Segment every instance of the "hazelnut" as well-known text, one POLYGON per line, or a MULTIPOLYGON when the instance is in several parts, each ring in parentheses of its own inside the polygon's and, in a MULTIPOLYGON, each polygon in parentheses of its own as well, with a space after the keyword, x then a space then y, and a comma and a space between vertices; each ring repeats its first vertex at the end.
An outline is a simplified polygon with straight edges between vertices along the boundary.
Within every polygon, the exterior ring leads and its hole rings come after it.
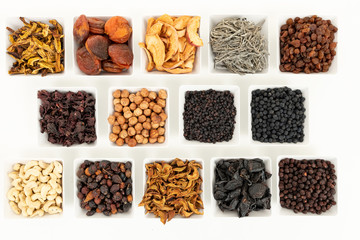
POLYGON ((152 111, 153 107, 157 104, 155 102, 151 102, 149 103, 149 107, 152 111))
POLYGON ((150 138, 157 138, 159 135, 157 130, 153 129, 150 131, 150 138))
POLYGON ((151 118, 151 122, 157 124, 159 124, 162 120, 162 119, 159 115, 155 114, 152 114, 151 118))
POLYGON ((142 143, 145 144, 149 143, 148 142, 148 138, 144 138, 142 143))
POLYGON ((125 117, 124 116, 121 116, 117 117, 117 122, 121 125, 125 123, 126 121, 125 117))
POLYGON ((165 137, 163 136, 159 136, 157 139, 157 140, 159 143, 163 143, 165 141, 165 137))
POLYGON ((152 144, 157 142, 157 138, 149 138, 149 143, 151 143, 152 144))
POLYGON ((149 103, 146 101, 142 101, 140 104, 140 108, 143 109, 143 110, 148 108, 149 107, 149 103))
POLYGON ((119 134, 120 132, 120 128, 121 127, 117 126, 114 125, 112 129, 112 132, 116 134, 119 134))
POLYGON ((161 89, 161 91, 160 89, 158 93, 159 97, 159 98, 164 99, 168 98, 167 97, 167 91, 163 89, 161 89))
POLYGON ((135 96, 137 96, 133 93, 129 95, 129 98, 130 102, 134 102, 135 96))
POLYGON ((146 119, 146 122, 151 123, 151 120, 148 116, 146 119))
POLYGON ((130 126, 134 126, 138 121, 139 120, 135 117, 131 117, 130 119, 129 117, 129 124, 130 126))
POLYGON ((136 131, 133 127, 129 127, 127 131, 128 131, 128 135, 130 136, 134 136, 136 133, 136 131))
POLYGON ((138 122, 142 123, 146 121, 146 116, 144 115, 142 115, 138 117, 138 122))
POLYGON ((128 135, 124 140, 127 145, 130 139, 130 137, 128 135))
POLYGON ((159 135, 160 135, 160 136, 165 134, 165 128, 161 127, 160 126, 157 130, 159 135))
POLYGON ((114 112, 114 116, 117 117, 121 116, 121 113, 119 112, 114 112))
POLYGON ((151 123, 151 127, 154 129, 160 128, 158 127, 161 126, 157 123, 151 123))
POLYGON ((117 98, 113 100, 113 104, 115 107, 116 104, 120 104, 120 100, 121 99, 117 98))
POLYGON ((137 143, 135 139, 134 138, 130 138, 132 139, 129 139, 127 143, 129 147, 135 147, 137 143))
POLYGON ((161 113, 162 109, 162 107, 156 104, 153 106, 153 111, 157 113, 161 113))
POLYGON ((141 96, 141 92, 140 91, 136 92, 135 96, 136 95, 137 96, 141 96))
POLYGON ((162 99, 158 99, 157 102, 157 103, 160 107, 165 108, 166 106, 166 100, 162 99))
POLYGON ((151 110, 149 109, 145 109, 144 112, 145 117, 146 116, 150 116, 151 114, 151 110))
POLYGON ((119 90, 117 90, 113 92, 113 97, 116 98, 120 98, 121 94, 121 91, 119 90))
POLYGON ((151 100, 155 100, 157 96, 156 92, 152 91, 148 94, 150 95, 148 96, 151 100))
POLYGON ((145 100, 143 101, 145 101, 149 103, 151 102, 151 99, 147 97, 143 99, 145 100))
POLYGON ((115 126, 119 126, 120 125, 116 120, 113 125, 115 126))
POLYGON ((115 123, 116 117, 114 115, 110 115, 108 118, 108 121, 110 125, 113 125, 115 123))
POLYGON ((124 139, 122 138, 118 138, 116 141, 116 145, 120 146, 124 145, 124 139))
POLYGON ((121 105, 126 106, 128 106, 130 102, 128 98, 121 98, 120 101, 121 105))
POLYGON ((142 115, 142 110, 140 108, 136 108, 134 111, 134 115, 138 117, 138 116, 142 115))
POLYGON ((128 98, 129 96, 129 91, 125 89, 126 90, 122 90, 121 95, 122 98, 128 98))
POLYGON ((131 118, 133 114, 132 113, 131 111, 128 111, 124 112, 124 117, 127 119, 131 118))
POLYGON ((161 127, 165 126, 165 122, 163 121, 159 123, 160 128, 161 127))
POLYGON ((123 110, 123 106, 120 104, 116 104, 114 108, 116 112, 121 112, 123 110))
POLYGON ((130 109, 130 110, 134 111, 137 107, 138 106, 134 103, 131 103, 129 107, 130 109))
POLYGON ((167 114, 163 113, 160 113, 159 116, 161 117, 162 121, 165 121, 167 118, 167 114))
POLYGON ((144 97, 148 97, 149 93, 149 92, 146 88, 142 88, 140 92, 141 96, 144 97))
POLYGON ((112 142, 114 142, 118 139, 118 135, 113 133, 112 132, 109 136, 109 140, 112 142))
POLYGON ((141 123, 137 123, 134 128, 135 128, 136 131, 140 131, 143 130, 143 127, 141 123))
POLYGON ((143 97, 141 96, 135 96, 134 100, 134 104, 135 102, 138 106, 143 100, 143 97))
POLYGON ((119 135, 119 136, 124 139, 129 136, 128 135, 128 134, 126 130, 122 130, 119 135))
POLYGON ((128 128, 128 124, 126 122, 125 124, 121 125, 121 129, 126 130, 128 128))
POLYGON ((151 124, 148 122, 144 122, 143 124, 143 128, 149 130, 151 129, 151 124))
POLYGON ((123 112, 131 111, 130 107, 126 106, 127 107, 123 107, 123 112))
POLYGON ((143 136, 147 138, 148 136, 149 138, 149 130, 145 129, 143 129, 141 133, 142 135, 143 136))
POLYGON ((145 138, 141 135, 136 135, 135 138, 137 142, 137 143, 142 144, 144 139, 145 138))

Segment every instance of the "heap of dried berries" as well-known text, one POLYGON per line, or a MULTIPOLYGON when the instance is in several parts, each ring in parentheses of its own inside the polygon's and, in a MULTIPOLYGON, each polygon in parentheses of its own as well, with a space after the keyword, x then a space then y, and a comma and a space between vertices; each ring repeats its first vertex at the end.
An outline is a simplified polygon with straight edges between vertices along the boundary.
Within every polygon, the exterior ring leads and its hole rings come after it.
POLYGON ((142 200, 139 206, 145 206, 146 214, 149 212, 154 213, 155 216, 160 217, 161 222, 165 224, 166 222, 171 220, 177 213, 184 217, 190 217, 193 213, 201 215, 204 213, 199 211, 199 209, 203 209, 203 202, 200 196, 201 192, 202 192, 201 187, 203 181, 198 170, 202 168, 202 165, 194 160, 190 161, 186 160, 186 161, 176 158, 169 163, 163 161, 146 164, 146 173, 148 177, 146 182, 147 188, 142 200))
POLYGON ((271 197, 270 190, 265 181, 271 177, 270 173, 266 172, 263 160, 259 159, 253 159, 249 160, 245 159, 234 159, 224 160, 222 159, 216 163, 215 174, 215 179, 213 195, 217 202, 218 207, 223 211, 227 210, 230 211, 237 211, 239 217, 245 217, 252 211, 257 211, 265 209, 270 209, 271 201, 271 197))
POLYGON ((69 91, 64 93, 57 91, 49 92, 45 90, 38 91, 38 97, 41 101, 40 110, 40 123, 41 133, 47 132, 48 136, 48 142, 55 144, 60 144, 64 146, 70 146, 76 143, 80 144, 83 143, 91 143, 97 140, 95 126, 95 99, 92 94, 84 91, 78 91, 77 93, 69 91))
POLYGON ((105 22, 101 19, 92 17, 87 17, 84 15, 79 16, 74 24, 73 30, 73 34, 76 42, 80 45, 76 53, 76 58, 79 69, 86 74, 91 75, 101 74, 101 70, 112 73, 119 73, 131 67, 133 59, 133 54, 127 43, 131 35, 132 29, 125 18, 118 16, 112 17, 105 22))
POLYGON ((132 164, 128 161, 124 163, 120 162, 112 162, 105 160, 92 162, 92 161, 85 160, 80 166, 77 172, 77 175, 79 179, 77 183, 77 191, 78 189, 77 197, 81 200, 80 207, 87 210, 86 216, 91 216, 97 213, 102 213, 106 216, 109 216, 113 214, 127 212, 131 207, 133 199, 132 194, 132 187, 131 170, 132 164))
POLYGON ((63 27, 55 20, 48 21, 54 26, 52 27, 41 22, 33 21, 28 22, 22 17, 19 18, 25 25, 16 31, 7 26, 7 30, 11 32, 9 38, 11 44, 7 49, 7 53, 17 61, 13 63, 13 67, 9 70, 9 74, 36 74, 41 73, 43 77, 48 73, 58 73, 64 71, 64 60, 63 27))

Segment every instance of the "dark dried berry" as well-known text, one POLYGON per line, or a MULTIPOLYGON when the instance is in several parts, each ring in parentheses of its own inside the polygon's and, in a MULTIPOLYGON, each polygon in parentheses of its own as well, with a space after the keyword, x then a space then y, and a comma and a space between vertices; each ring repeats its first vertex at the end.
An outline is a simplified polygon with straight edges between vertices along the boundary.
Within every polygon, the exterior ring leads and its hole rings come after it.
POLYGON ((132 164, 130 161, 127 161, 125 164, 125 168, 131 170, 132 164))
POLYGON ((91 183, 90 183, 87 185, 89 189, 93 190, 93 189, 97 188, 99 184, 97 182, 93 182, 91 183))
POLYGON ((122 181, 119 175, 113 175, 112 178, 112 182, 115 183, 121 183, 122 181))
POLYGON ((78 192, 77 195, 77 196, 81 201, 84 197, 84 193, 83 195, 81 192, 78 192))
POLYGON ((94 215, 96 211, 95 210, 91 210, 87 212, 86 215, 89 216, 93 216, 94 215))
POLYGON ((125 176, 128 178, 132 177, 131 176, 131 171, 130 170, 126 170, 125 172, 125 176))
POLYGON ((99 163, 99 167, 102 168, 107 168, 109 166, 110 162, 111 161, 106 160, 103 160, 99 163))
POLYGON ((97 170, 97 168, 95 164, 93 164, 89 166, 89 172, 91 175, 95 174, 95 173, 97 170))
POLYGON ((119 191, 120 187, 120 185, 118 184, 113 184, 110 189, 110 192, 113 194, 119 191))
POLYGON ((119 163, 113 162, 110 164, 112 170, 115 172, 118 172, 119 170, 119 163))
POLYGON ((109 190, 108 186, 106 185, 102 185, 100 188, 100 190, 103 195, 107 195, 109 190))
POLYGON ((86 186, 82 188, 81 191, 82 194, 87 195, 89 192, 90 191, 88 187, 86 187, 86 186))
POLYGON ((112 213, 108 210, 104 210, 106 211, 103 211, 103 214, 106 216, 110 216, 111 214, 112 213))
POLYGON ((117 202, 120 201, 121 201, 122 197, 121 193, 120 192, 116 192, 113 196, 113 201, 117 202))

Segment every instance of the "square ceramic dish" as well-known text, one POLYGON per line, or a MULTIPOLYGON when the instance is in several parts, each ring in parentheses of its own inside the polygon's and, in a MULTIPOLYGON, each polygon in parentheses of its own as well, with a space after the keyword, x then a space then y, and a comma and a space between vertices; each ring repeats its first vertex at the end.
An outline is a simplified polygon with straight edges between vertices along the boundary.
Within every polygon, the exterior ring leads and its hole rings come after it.
MULTIPOLYGON (((205 203, 205 201, 204 197, 206 194, 205 185, 206 187, 206 179, 204 179, 204 171, 203 173, 204 166, 204 162, 202 159, 198 158, 185 158, 177 157, 183 161, 188 160, 190 160, 188 161, 194 160, 202 165, 202 169, 199 169, 199 173, 203 180, 203 182, 201 188, 203 192, 200 195, 200 197, 203 201, 204 207, 205 208, 199 211, 204 213, 203 214, 203 215, 192 214, 189 218, 186 218, 179 215, 175 215, 175 216, 171 221, 166 223, 166 224, 170 224, 177 221, 182 220, 196 220, 198 221, 202 219, 209 214, 207 213, 208 209, 205 203)), ((146 169, 145 165, 151 163, 164 161, 164 162, 168 163, 175 159, 176 158, 145 158, 143 162, 143 167, 142 165, 143 173, 143 191, 141 192, 141 196, 140 201, 141 201, 145 193, 147 188, 147 183, 146 185, 147 178, 146 169)), ((144 215, 146 219, 158 221, 160 224, 160 218, 156 217, 153 213, 149 213, 145 215, 145 211, 144 207, 141 207, 143 210, 144 215)))
MULTIPOLYGON (((149 143, 145 144, 138 144, 134 147, 132 148, 147 148, 156 147, 154 148, 161 147, 167 147, 169 143, 170 121, 170 98, 169 89, 165 87, 164 88, 160 87, 149 87, 143 86, 150 91, 154 91, 157 92, 162 89, 166 90, 168 96, 166 100, 165 112, 167 115, 167 117, 164 128, 165 128, 165 141, 162 143, 157 143, 159 142, 152 144, 149 143)), ((113 96, 113 92, 119 89, 122 90, 127 90, 131 93, 135 93, 141 90, 143 87, 132 87, 121 86, 117 87, 111 87, 108 92, 108 116, 112 115, 114 113, 113 96)), ((115 147, 120 149, 123 148, 130 148, 126 143, 122 146, 118 146, 114 143, 112 143, 107 137, 107 142, 109 143, 111 147, 115 147)), ((111 132, 111 126, 107 121, 108 129, 108 137, 111 132)))
POLYGON ((179 93, 179 131, 178 136, 180 144, 184 145, 205 146, 225 146, 238 145, 240 141, 240 117, 241 112, 240 105, 240 88, 235 85, 184 85, 180 86, 179 93), (218 91, 222 91, 229 90, 234 96, 234 105, 236 108, 236 112, 235 121, 236 121, 232 139, 227 142, 218 142, 214 144, 212 143, 205 143, 197 141, 190 141, 185 139, 183 135, 184 123, 183 116, 185 100, 185 95, 187 91, 210 90, 208 89, 213 89, 218 91))
MULTIPOLYGON (((208 68, 210 73, 213 74, 231 74, 238 75, 227 70, 215 69, 214 66, 214 54, 213 54, 210 42, 210 34, 213 28, 221 21, 225 18, 236 17, 245 18, 250 21, 255 23, 256 24, 261 23, 259 22, 264 21, 263 26, 262 24, 261 34, 263 35, 267 42, 267 44, 266 48, 269 54, 269 47, 270 43, 268 21, 268 17, 265 15, 244 15, 238 14, 240 15, 211 15, 209 19, 209 34, 208 39, 209 43, 208 48, 208 68)), ((262 71, 258 73, 254 73, 257 74, 264 74, 268 73, 268 70, 270 66, 270 59, 268 54, 267 59, 267 64, 266 68, 262 71)))
MULTIPOLYGON (((204 48, 206 39, 205 38, 202 34, 204 27, 202 23, 203 22, 203 18, 201 18, 200 23, 200 27, 198 31, 198 33, 200 37, 203 41, 204 42, 204 46, 196 48, 195 59, 194 64, 193 71, 189 73, 186 73, 185 75, 187 75, 199 74, 201 70, 202 61, 201 58, 201 48, 204 48)), ((173 74, 161 71, 158 71, 155 69, 150 72, 146 71, 146 67, 148 63, 148 58, 145 52, 145 50, 141 49, 140 48, 141 53, 140 54, 140 72, 143 74, 165 75, 171 75, 171 77, 179 77, 185 74, 174 74, 173 74)), ((148 19, 152 17, 157 18, 161 16, 163 14, 156 14, 154 15, 148 15, 144 17, 143 18, 142 23, 140 42, 141 42, 145 43, 145 39, 147 24, 148 19)), ((176 15, 168 14, 171 16, 179 17, 184 15, 176 15)), ((192 15, 190 16, 194 16, 196 15, 192 15)))
MULTIPOLYGON (((82 76, 96 77, 117 76, 119 77, 124 76, 128 76, 133 74, 134 63, 134 59, 132 66, 127 70, 120 73, 111 73, 103 71, 100 74, 96 75, 88 75, 84 73, 79 69, 76 58, 76 53, 77 49, 81 46, 75 41, 73 34, 71 36, 73 44, 73 70, 75 75, 82 76)), ((133 28, 133 31, 127 43, 134 55, 134 48, 133 50, 134 43, 134 39, 133 35, 135 30, 133 28)), ((113 16, 86 16, 89 17, 93 17, 98 18, 106 22, 106 21, 112 17, 113 16)), ((133 27, 133 22, 131 17, 127 16, 121 16, 124 17, 129 23, 130 27, 134 28, 133 27)), ((79 16, 77 16, 73 18, 73 24, 74 24, 79 16)))
POLYGON ((309 90, 307 87, 301 86, 295 86, 291 85, 287 86, 283 85, 284 86, 276 85, 252 85, 249 87, 248 96, 248 137, 251 144, 261 145, 268 146, 276 146, 305 145, 309 144, 309 94, 309 90), (305 99, 304 103, 305 111, 305 116, 306 116, 304 124, 304 140, 303 142, 293 143, 281 143, 277 142, 271 143, 263 143, 259 141, 254 141, 252 137, 252 122, 251 107, 252 95, 252 91, 257 90, 257 89, 264 90, 268 88, 278 88, 281 87, 288 87, 294 90, 298 89, 301 90, 302 94, 305 99))
MULTIPOLYGON (((278 19, 278 28, 273 30, 277 32, 276 39, 277 37, 276 52, 276 64, 275 68, 276 68, 278 73, 282 74, 293 75, 298 75, 290 72, 281 72, 279 68, 280 64, 280 29, 282 25, 286 24, 286 20, 290 18, 293 18, 298 17, 303 18, 307 16, 311 17, 311 16, 315 14, 295 14, 293 15, 287 15, 279 16, 278 19)), ((307 78, 312 78, 315 76, 320 75, 336 75, 338 71, 338 54, 339 44, 335 47, 336 54, 334 58, 328 71, 329 72, 325 72, 315 73, 306 74, 303 72, 299 73, 301 77, 302 78, 306 77, 307 78)), ((333 25, 339 28, 338 21, 336 16, 331 16, 319 14, 316 14, 318 17, 322 17, 324 21, 325 20, 331 20, 333 25)), ((335 33, 335 37, 334 41, 338 43, 338 33, 339 32, 335 33)))
POLYGON ((130 218, 134 216, 134 210, 137 206, 135 199, 135 178, 136 180, 135 171, 135 160, 128 158, 107 158, 78 158, 74 160, 73 186, 74 198, 74 217, 82 219, 103 219, 101 220, 107 219, 107 220, 115 218, 117 219, 130 218), (96 161, 107 160, 111 162, 122 162, 124 163, 128 161, 132 163, 131 173, 132 185, 132 192, 133 200, 132 205, 128 212, 122 213, 118 213, 110 216, 106 216, 101 213, 96 213, 92 216, 86 216, 86 211, 80 207, 80 200, 77 196, 78 191, 77 188, 77 183, 79 178, 77 176, 77 172, 80 166, 85 160, 88 160, 94 162, 96 161))
POLYGON ((278 156, 276 163, 276 168, 277 186, 276 186, 278 195, 280 193, 279 184, 280 179, 279 176, 279 162, 283 159, 288 158, 292 158, 298 160, 308 160, 321 159, 330 161, 331 163, 335 165, 335 173, 337 177, 336 182, 335 188, 336 192, 334 196, 334 198, 337 204, 333 206, 327 211, 319 215, 310 213, 305 214, 301 213, 294 213, 293 210, 281 207, 280 202, 280 198, 281 197, 277 196, 277 203, 279 211, 278 214, 282 216, 336 216, 338 211, 338 189, 337 187, 339 183, 338 182, 339 177, 338 176, 339 171, 338 170, 338 164, 337 159, 333 157, 319 156, 306 156, 296 155, 290 156, 292 155, 288 155, 284 156, 278 156))
POLYGON ((265 170, 271 174, 272 174, 271 178, 266 180, 266 185, 270 188, 271 198, 271 209, 267 210, 255 211, 250 212, 248 217, 270 217, 272 214, 272 210, 274 203, 274 193, 272 185, 272 180, 275 176, 272 173, 272 168, 271 159, 268 157, 215 157, 210 160, 210 178, 211 190, 210 194, 211 202, 210 207, 211 213, 213 217, 228 218, 238 218, 237 211, 226 211, 222 212, 218 206, 216 201, 213 195, 215 180, 215 171, 217 162, 222 159, 226 160, 233 159, 246 159, 250 160, 251 159, 258 158, 264 161, 265 166, 265 170))
POLYGON ((3 165, 4 169, 3 173, 4 183, 2 190, 2 193, 4 197, 4 207, 3 211, 5 219, 14 219, 18 220, 25 219, 47 220, 52 219, 62 219, 64 216, 64 214, 67 210, 65 201, 67 201, 65 194, 65 181, 66 175, 64 163, 65 161, 61 159, 49 158, 39 158, 37 157, 35 158, 8 159, 4 160, 3 158, 3 165), (61 186, 62 184, 62 200, 63 198, 62 208, 63 212, 56 214, 51 215, 46 212, 44 216, 31 218, 29 217, 25 217, 21 215, 16 215, 12 210, 9 204, 9 201, 7 197, 8 192, 11 187, 11 179, 7 174, 13 171, 13 165, 17 163, 25 164, 32 160, 41 160, 47 163, 54 162, 52 161, 57 161, 61 162, 63 166, 62 181, 61 186))
MULTIPOLYGON (((22 77, 35 79, 39 77, 40 79, 59 78, 64 77, 66 72, 69 68, 69 63, 66 59, 66 44, 67 38, 66 33, 67 29, 66 27, 64 17, 54 16, 50 18, 46 17, 25 16, 25 19, 27 22, 32 21, 39 21, 46 24, 53 26, 49 22, 49 20, 54 19, 60 23, 63 28, 64 35, 63 42, 63 49, 65 50, 64 61, 64 71, 59 73, 51 74, 53 73, 48 73, 45 77, 41 77, 41 73, 34 75, 30 74, 26 75, 22 74, 9 75, 8 72, 12 66, 15 61, 11 56, 4 52, 5 58, 5 65, 3 66, 8 76, 12 78, 21 79, 22 77)), ((12 16, 5 19, 5 26, 11 28, 16 31, 18 29, 24 26, 23 22, 17 17, 12 16)), ((5 50, 11 45, 9 39, 9 31, 5 30, 4 35, 5 50)))
MULTIPOLYGON (((98 108, 97 89, 92 87, 54 87, 52 88, 39 88, 38 91, 42 90, 46 90, 50 92, 53 91, 57 90, 61 92, 65 92, 70 91, 75 92, 80 91, 84 91, 90 93, 94 96, 96 102, 95 103, 95 119, 96 121, 95 126, 95 130, 98 138, 99 121, 101 121, 98 117, 98 108)), ((41 100, 37 99, 38 106, 37 111, 38 111, 37 118, 37 125, 36 125, 38 137, 38 145, 41 147, 66 147, 59 144, 53 144, 48 141, 48 134, 44 132, 45 133, 41 133, 40 128, 40 124, 39 122, 41 118, 40 116, 39 109, 41 105, 41 100)), ((95 147, 97 144, 98 139, 94 142, 89 144, 85 143, 81 144, 75 144, 69 147, 72 147, 70 148, 81 147, 95 147)), ((36 99, 37 97, 37 90, 36 92, 36 99)))

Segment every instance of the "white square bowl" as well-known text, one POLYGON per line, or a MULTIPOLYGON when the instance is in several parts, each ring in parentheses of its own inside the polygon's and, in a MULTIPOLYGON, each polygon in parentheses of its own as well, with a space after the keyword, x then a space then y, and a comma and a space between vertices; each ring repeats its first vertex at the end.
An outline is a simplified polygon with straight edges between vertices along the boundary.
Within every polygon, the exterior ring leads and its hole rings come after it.
MULTIPOLYGON (((167 120, 166 118, 164 129, 165 127, 165 140, 162 144, 157 142, 153 144, 148 143, 146 144, 138 144, 134 147, 129 147, 125 142, 123 146, 119 146, 109 140, 108 136, 107 141, 111 147, 118 148, 147 148, 162 147, 166 147, 169 145, 170 127, 170 98, 169 89, 165 87, 144 87, 150 91, 154 91, 158 93, 158 91, 162 89, 166 90, 167 94, 166 104, 165 108, 165 112, 167 115, 167 120)), ((122 86, 120 87, 111 87, 108 92, 108 116, 112 115, 114 113, 113 96, 113 92, 119 89, 120 90, 127 90, 131 93, 135 93, 141 90, 143 87, 131 87, 122 86)), ((111 133, 112 129, 110 124, 107 121, 108 130, 108 134, 107 136, 111 133)))
POLYGON ((74 193, 74 214, 76 218, 85 219, 102 219, 102 220, 106 219, 119 218, 117 219, 124 218, 130 218, 134 216, 134 208, 136 207, 135 200, 135 177, 136 179, 135 172, 135 160, 128 158, 76 158, 74 161, 74 181, 73 185, 74 193), (128 212, 113 214, 110 216, 106 216, 102 213, 96 213, 92 216, 86 216, 86 210, 80 207, 80 200, 77 196, 78 191, 77 188, 78 177, 77 176, 77 172, 80 166, 85 160, 88 160, 94 162, 96 161, 107 160, 111 162, 117 162, 124 163, 128 161, 132 164, 131 170, 132 188, 132 192, 133 200, 132 205, 128 212))
POLYGON ((240 111, 241 113, 240 104, 240 88, 235 85, 182 85, 179 89, 179 140, 181 144, 185 145, 208 146, 227 146, 238 145, 240 141, 240 111), (183 116, 185 100, 185 95, 187 91, 193 91, 208 90, 211 89, 221 91, 229 90, 234 96, 234 106, 236 107, 235 126, 232 139, 228 142, 222 141, 224 142, 218 142, 214 144, 212 143, 205 143, 197 141, 192 141, 186 140, 184 136, 183 137, 184 121, 183 116))
MULTIPOLYGON (((163 71, 158 71, 154 68, 155 69, 150 72, 146 71, 146 67, 148 63, 148 58, 145 52, 145 50, 141 49, 140 58, 140 73, 145 74, 163 75, 180 76, 185 75, 183 74, 173 74, 163 71)), ((203 47, 197 47, 196 50, 194 63, 192 72, 188 73, 186 73, 186 75, 190 74, 191 75, 195 74, 199 74, 201 70, 201 48, 203 47)), ((141 26, 142 26, 141 33, 142 33, 141 38, 140 37, 141 41, 145 43, 145 39, 147 24, 148 19, 152 17, 156 19, 157 18, 161 16, 162 15, 155 15, 151 16, 145 16, 143 19, 141 26)), ((203 31, 203 26, 200 19, 200 27, 198 31, 198 33, 200 37, 204 42, 204 38, 201 34, 203 31)), ((179 17, 184 15, 169 15, 172 16, 179 17)))
POLYGON ((276 168, 277 186, 277 193, 280 194, 279 184, 280 180, 279 173, 279 162, 283 159, 287 158, 291 158, 297 160, 310 160, 321 159, 329 161, 333 164, 335 165, 335 174, 337 178, 335 182, 336 182, 335 188, 336 192, 334 196, 335 202, 336 200, 336 205, 333 206, 328 210, 319 215, 317 214, 310 213, 304 214, 300 212, 295 214, 293 210, 281 207, 280 202, 280 198, 281 197, 277 196, 277 203, 279 211, 278 214, 281 216, 336 216, 338 211, 338 172, 339 174, 337 163, 337 159, 333 157, 321 156, 313 156, 291 155, 284 155, 282 156, 278 156, 276 163, 277 164, 276 168))
POLYGON ((65 194, 65 178, 64 180, 66 174, 64 173, 65 169, 64 162, 66 162, 62 159, 50 158, 42 158, 37 157, 33 158, 23 158, 3 160, 4 172, 4 184, 3 188, 4 206, 4 217, 7 219, 12 219, 16 220, 25 219, 33 219, 40 220, 44 219, 48 220, 49 219, 60 219, 64 218, 64 214, 67 210, 65 202, 66 201, 65 194), (63 198, 62 208, 63 212, 56 214, 51 215, 46 213, 41 217, 37 216, 33 218, 27 217, 23 217, 20 213, 20 215, 15 214, 12 210, 9 204, 9 200, 7 198, 7 193, 11 187, 11 178, 7 174, 13 171, 13 165, 17 163, 25 164, 32 160, 36 160, 40 161, 41 160, 47 163, 54 162, 52 161, 57 161, 61 162, 63 166, 62 181, 61 185, 62 187, 62 200, 63 198))
POLYGON ((38 134, 38 143, 40 147, 66 147, 59 144, 53 144, 48 141, 48 134, 44 132, 45 133, 41 133, 40 124, 40 119, 41 119, 39 110, 41 105, 41 100, 37 98, 37 93, 41 90, 46 90, 50 92, 57 90, 60 92, 65 92, 70 91, 75 92, 80 91, 84 91, 92 94, 92 95, 95 99, 95 129, 97 137, 97 140, 94 142, 89 144, 85 143, 81 144, 74 144, 70 146, 71 148, 78 147, 95 147, 97 144, 99 135, 98 132, 99 127, 98 124, 99 119, 98 116, 98 108, 97 89, 93 87, 54 87, 50 88, 39 89, 36 92, 36 96, 38 104, 37 122, 36 126, 38 134))
MULTIPOLYGON (((97 75, 88 75, 84 73, 79 69, 76 58, 76 54, 77 50, 80 46, 75 40, 73 35, 72 33, 73 51, 73 65, 74 63, 73 70, 75 75, 77 76, 102 77, 114 76, 119 77, 124 76, 128 76, 133 74, 134 61, 133 59, 133 63, 128 70, 124 71, 120 73, 111 73, 104 71, 97 75)), ((131 50, 135 58, 133 47, 134 45, 134 37, 133 39, 134 28, 133 31, 127 43, 131 50)), ((106 22, 106 21, 112 17, 113 16, 85 16, 88 17, 93 17, 98 18, 106 22)), ((130 27, 133 27, 132 22, 132 18, 128 16, 121 16, 124 18, 129 22, 130 27)), ((74 24, 79 16, 73 18, 73 24, 74 24)))
MULTIPOLYGON (((255 74, 267 74, 270 66, 270 57, 269 59, 270 53, 269 48, 270 42, 269 44, 270 39, 269 36, 268 17, 265 15, 211 15, 209 19, 209 37, 208 42, 209 40, 208 55, 208 64, 209 72, 213 74, 229 74, 238 75, 240 74, 233 73, 228 70, 215 69, 214 64, 214 54, 213 54, 210 42, 210 34, 213 28, 221 21, 225 18, 236 17, 246 18, 248 20, 257 24, 262 21, 264 20, 264 22, 262 26, 261 33, 264 37, 267 42, 267 44, 266 49, 268 53, 267 60, 267 65, 263 70, 262 72, 256 73, 255 74)), ((249 74, 244 74, 247 75, 249 74)))
MULTIPOLYGON (((279 74, 288 74, 297 75, 291 72, 281 72, 279 68, 281 56, 280 55, 280 34, 281 30, 280 29, 282 25, 286 24, 287 19, 291 18, 293 19, 297 17, 303 18, 307 16, 310 17, 315 14, 308 14, 310 15, 303 14, 299 14, 295 15, 284 15, 279 17, 278 20, 278 28, 276 29, 277 33, 276 38, 277 38, 276 51, 276 68, 279 74)), ((337 74, 338 68, 338 51, 339 45, 338 43, 335 50, 336 54, 334 58, 328 71, 329 72, 325 72, 313 73, 307 74, 303 72, 298 73, 302 77, 306 76, 313 77, 317 75, 323 76, 324 75, 333 75, 337 74)), ((322 17, 324 21, 325 20, 331 20, 332 24, 337 27, 339 27, 338 24, 337 17, 335 16, 321 15, 317 15, 318 17, 322 17)), ((336 32, 334 41, 337 42, 338 40, 338 35, 337 37, 338 32, 336 32)))
MULTIPOLYGON (((171 221, 166 223, 167 224, 178 221, 179 220, 194 220, 198 221, 202 219, 207 215, 205 201, 204 197, 206 193, 205 194, 206 179, 204 179, 204 162, 202 159, 198 158, 178 158, 182 160, 183 161, 187 160, 191 161, 194 160, 202 165, 202 169, 199 169, 199 173, 202 178, 203 182, 201 188, 202 192, 200 195, 201 200, 202 200, 204 205, 204 209, 198 211, 203 212, 204 215, 201 215, 193 214, 188 218, 183 217, 177 214, 171 221)), ((143 180, 144 186, 143 191, 141 196, 141 200, 142 200, 147 188, 147 183, 146 185, 147 179, 146 169, 145 165, 151 163, 165 161, 163 162, 169 163, 176 158, 145 158, 143 162, 143 167, 142 165, 143 173, 143 180)), ((160 218, 155 216, 153 213, 149 213, 145 215, 145 211, 144 207, 142 207, 144 210, 144 214, 146 219, 159 221, 160 223, 160 218)))
POLYGON ((234 217, 238 218, 237 212, 235 211, 229 211, 225 210, 223 213, 217 205, 217 201, 215 199, 213 195, 215 180, 215 171, 217 162, 218 162, 223 159, 225 160, 234 159, 240 159, 240 158, 248 160, 258 158, 264 161, 265 167, 266 172, 272 174, 272 177, 266 180, 266 183, 270 190, 271 196, 271 209, 267 210, 267 209, 259 211, 254 211, 250 212, 248 217, 267 217, 271 216, 272 212, 274 195, 272 185, 272 179, 274 176, 272 172, 271 159, 268 157, 215 157, 210 160, 210 166, 211 194, 210 192, 211 198, 210 196, 211 202, 210 201, 211 209, 211 213, 213 217, 236 218, 234 217))
MULTIPOLYGON (((24 74, 12 74, 14 75, 7 74, 12 78, 17 78, 15 79, 26 78, 35 78, 39 77, 43 79, 64 77, 65 73, 68 68, 68 61, 66 61, 66 50, 64 56, 64 71, 59 73, 51 74, 53 73, 48 73, 45 77, 41 77, 41 73, 35 75, 31 74, 26 75, 24 74)), ((49 20, 53 19, 57 20, 62 27, 64 36, 63 41, 63 48, 65 51, 66 35, 65 22, 63 17, 58 17, 56 16, 51 18, 45 17, 35 17, 29 16, 31 17, 25 17, 26 22, 33 21, 39 21, 48 25, 51 26, 53 25, 49 23, 49 20)), ((18 29, 24 26, 21 20, 17 17, 7 17, 5 24, 6 26, 11 28, 16 31, 18 29)), ((12 66, 15 61, 12 57, 5 53, 5 66, 6 74, 10 70, 12 66)), ((4 32, 5 46, 5 50, 11 45, 8 39, 10 32, 6 30, 4 32)))
POLYGON ((248 134, 250 143, 252 144, 268 146, 288 146, 303 145, 307 145, 309 142, 309 89, 306 87, 300 86, 296 86, 274 85, 252 85, 249 87, 248 96, 248 134), (291 143, 285 143, 287 142, 282 143, 278 142, 268 143, 263 143, 259 141, 254 141, 252 138, 252 120, 251 107, 252 95, 252 91, 259 89, 261 90, 265 90, 268 88, 279 88, 282 87, 288 87, 292 89, 293 90, 297 90, 297 89, 301 90, 302 94, 305 99, 304 103, 305 111, 305 116, 306 116, 304 124, 304 140, 303 142, 291 143))

